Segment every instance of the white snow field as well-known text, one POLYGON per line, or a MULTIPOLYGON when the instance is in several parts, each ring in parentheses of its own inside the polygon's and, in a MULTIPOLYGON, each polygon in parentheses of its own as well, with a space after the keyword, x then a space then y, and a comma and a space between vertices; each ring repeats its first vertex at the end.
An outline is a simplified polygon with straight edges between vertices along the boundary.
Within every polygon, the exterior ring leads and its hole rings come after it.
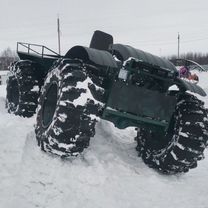
MULTIPOLYGON (((58 157, 42 152, 37 145, 34 132, 35 116, 31 118, 24 118, 8 114, 5 108, 5 103, 6 85, 0 86, 0 208, 208 208, 208 154, 206 149, 205 159, 199 162, 197 168, 189 171, 188 173, 171 176, 163 175, 146 166, 141 159, 137 155, 135 148, 137 143, 134 140, 135 132, 133 128, 129 128, 125 130, 118 130, 110 123, 102 120, 97 124, 95 137, 91 139, 90 145, 81 156, 71 160, 63 160, 58 157)), ((208 94, 208 72, 199 73, 200 80, 200 84, 208 94)), ((208 97, 203 98, 208 108, 208 97)))

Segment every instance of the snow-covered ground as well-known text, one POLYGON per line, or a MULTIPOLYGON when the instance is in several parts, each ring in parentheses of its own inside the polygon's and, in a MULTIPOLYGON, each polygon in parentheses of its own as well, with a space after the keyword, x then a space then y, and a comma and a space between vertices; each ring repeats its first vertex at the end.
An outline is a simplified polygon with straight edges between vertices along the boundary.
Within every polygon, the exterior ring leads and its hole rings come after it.
MULTIPOLYGON (((98 123, 96 129, 96 136, 91 139, 90 147, 79 157, 70 161, 63 160, 52 155, 48 155, 40 150, 36 143, 34 131, 35 116, 31 118, 22 118, 7 113, 5 107, 5 97, 6 85, 0 86, 0 208, 90 208, 186 208, 208 208, 208 157, 207 150, 205 156, 206 158, 198 163, 198 167, 185 174, 170 176, 163 175, 147 167, 137 155, 135 148, 136 144, 134 140, 135 133, 133 129, 119 130, 113 127, 111 123, 104 121, 98 123)), ((200 80, 200 84, 208 94, 208 73, 203 72, 199 74, 200 80)), ((203 98, 208 108, 208 97, 203 98)))

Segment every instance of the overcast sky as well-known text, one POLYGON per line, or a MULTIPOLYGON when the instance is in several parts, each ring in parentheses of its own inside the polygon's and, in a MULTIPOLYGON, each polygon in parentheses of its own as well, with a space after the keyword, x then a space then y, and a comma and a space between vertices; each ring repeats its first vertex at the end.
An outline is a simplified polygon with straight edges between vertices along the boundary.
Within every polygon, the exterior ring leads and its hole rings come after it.
POLYGON ((177 54, 177 37, 179 32, 181 41, 180 48, 180 54, 188 51, 208 53, 208 1, 206 0, 117 0, 0 0, 0 52, 8 47, 16 50, 16 41, 42 44, 57 51, 57 16, 59 13, 61 25, 61 47, 63 55, 69 48, 75 45, 83 45, 88 46, 94 30, 102 30, 113 35, 115 43, 120 43, 127 44, 148 52, 161 56, 177 54))

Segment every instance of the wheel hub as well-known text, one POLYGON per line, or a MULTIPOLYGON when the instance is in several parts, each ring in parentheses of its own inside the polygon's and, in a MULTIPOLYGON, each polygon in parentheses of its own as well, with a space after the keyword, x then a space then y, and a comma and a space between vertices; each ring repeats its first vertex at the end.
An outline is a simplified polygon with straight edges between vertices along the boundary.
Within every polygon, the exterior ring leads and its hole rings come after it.
POLYGON ((56 84, 55 82, 51 84, 46 93, 43 105, 42 118, 42 123, 44 127, 48 127, 50 124, 52 122, 56 107, 57 101, 57 97, 58 89, 57 82, 56 84))

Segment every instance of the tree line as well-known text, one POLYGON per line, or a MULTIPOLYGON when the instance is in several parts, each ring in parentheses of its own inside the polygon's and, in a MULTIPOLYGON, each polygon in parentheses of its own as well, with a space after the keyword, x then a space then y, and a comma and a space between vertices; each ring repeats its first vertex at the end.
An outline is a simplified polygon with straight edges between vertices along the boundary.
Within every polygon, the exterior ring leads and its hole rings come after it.
MULTIPOLYGON (((189 52, 187 53, 181 54, 179 58, 181 58, 184 59, 188 59, 196 62, 200 64, 201 65, 207 65, 208 63, 208 53, 199 53, 189 52)), ((177 59, 178 57, 176 55, 172 55, 172 56, 165 57, 165 58, 170 60, 177 59)))
POLYGON ((9 48, 8 48, 4 50, 0 53, 0 70, 8 70, 9 65, 13 62, 19 59, 18 58, 18 57, 15 51, 13 51, 9 48))

